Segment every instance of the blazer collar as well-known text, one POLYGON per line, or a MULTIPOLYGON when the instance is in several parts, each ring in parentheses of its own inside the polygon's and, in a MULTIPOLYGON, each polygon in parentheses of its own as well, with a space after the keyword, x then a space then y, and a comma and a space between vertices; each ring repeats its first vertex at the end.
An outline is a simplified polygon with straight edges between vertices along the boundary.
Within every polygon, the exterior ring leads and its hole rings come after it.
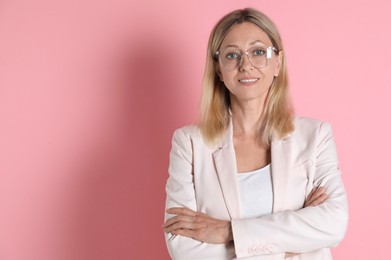
POLYGON ((228 212, 231 219, 236 219, 240 218, 240 211, 239 192, 237 180, 237 167, 235 153, 233 143, 233 133, 232 120, 230 119, 229 125, 225 135, 224 135, 218 148, 214 153, 213 151, 213 157, 215 165, 221 188, 228 212))
POLYGON ((292 139, 291 137, 292 133, 289 133, 284 136, 280 137, 274 132, 272 136, 271 147, 271 173, 272 177, 273 199, 273 213, 281 211, 285 209, 286 196, 287 186, 289 182, 289 173, 293 163, 292 148, 292 139))
MULTIPOLYGON (((240 218, 240 201, 238 184, 237 179, 237 168, 235 152, 233 142, 233 132, 232 119, 231 119, 226 133, 223 137, 219 146, 215 152, 213 152, 213 157, 216 169, 226 206, 231 219, 236 219, 240 218)), ((283 210, 286 193, 285 193, 289 175, 287 174, 292 163, 290 133, 283 138, 280 138, 273 134, 271 145, 271 167, 273 196, 273 212, 277 212, 283 210)))
POLYGON ((289 174, 288 174, 292 164, 292 144, 291 140, 288 136, 283 139, 276 139, 272 140, 271 145, 271 170, 273 193, 273 213, 278 212, 284 210, 285 206, 287 185, 288 183, 289 174))

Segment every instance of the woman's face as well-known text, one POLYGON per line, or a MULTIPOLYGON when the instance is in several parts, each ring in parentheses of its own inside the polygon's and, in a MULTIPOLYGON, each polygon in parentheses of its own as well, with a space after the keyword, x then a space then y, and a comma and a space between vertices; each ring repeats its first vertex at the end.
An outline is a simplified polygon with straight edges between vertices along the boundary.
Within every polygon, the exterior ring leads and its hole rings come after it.
MULTIPOLYGON (((263 102, 272 83, 274 77, 278 75, 281 62, 281 54, 277 56, 273 50, 271 56, 266 67, 261 68, 257 68, 252 65, 257 62, 250 63, 247 55, 243 54, 240 65, 233 69, 228 69, 220 64, 219 76, 229 90, 231 98, 231 102, 235 99, 242 102, 245 101, 257 100, 263 102)), ((219 50, 220 54, 220 59, 228 58, 231 59, 235 57, 236 53, 244 53, 249 50, 249 56, 258 54, 258 50, 263 48, 260 47, 268 47, 273 45, 265 32, 253 23, 245 22, 243 23, 234 25, 230 30, 224 39, 219 50)), ((256 58, 254 55, 254 61, 256 58)))

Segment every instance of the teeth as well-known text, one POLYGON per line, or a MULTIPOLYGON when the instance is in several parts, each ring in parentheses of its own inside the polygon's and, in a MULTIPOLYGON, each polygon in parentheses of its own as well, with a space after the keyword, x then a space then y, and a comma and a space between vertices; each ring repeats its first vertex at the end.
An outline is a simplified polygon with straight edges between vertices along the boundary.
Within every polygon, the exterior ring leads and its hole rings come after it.
POLYGON ((238 81, 242 82, 247 83, 258 81, 257 80, 259 79, 243 79, 238 81))

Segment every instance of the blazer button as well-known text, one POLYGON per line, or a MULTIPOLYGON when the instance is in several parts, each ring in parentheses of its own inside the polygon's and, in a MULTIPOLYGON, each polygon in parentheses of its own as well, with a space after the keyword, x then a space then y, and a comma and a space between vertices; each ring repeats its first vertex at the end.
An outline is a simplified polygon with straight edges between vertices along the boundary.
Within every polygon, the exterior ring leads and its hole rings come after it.
POLYGON ((253 255, 257 252, 255 252, 255 248, 254 247, 250 247, 249 249, 248 247, 248 253, 252 255, 253 255))
POLYGON ((265 254, 269 254, 273 253, 276 249, 277 248, 273 245, 269 244, 270 245, 259 245, 256 249, 257 252, 265 254))
POLYGON ((258 245, 255 249, 256 253, 260 254, 261 253, 265 253, 264 246, 262 245, 258 245))

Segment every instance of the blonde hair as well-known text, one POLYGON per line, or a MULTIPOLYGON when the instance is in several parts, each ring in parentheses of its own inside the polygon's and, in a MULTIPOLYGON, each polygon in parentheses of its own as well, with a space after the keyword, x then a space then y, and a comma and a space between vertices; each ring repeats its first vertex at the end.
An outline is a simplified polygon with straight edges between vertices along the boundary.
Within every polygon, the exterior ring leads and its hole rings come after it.
POLYGON ((203 91, 201 100, 200 123, 200 127, 203 137, 209 144, 213 144, 217 143, 226 131, 229 124, 229 112, 230 102, 229 91, 221 80, 218 74, 219 68, 218 58, 216 57, 216 53, 219 49, 222 42, 232 26, 238 24, 245 22, 249 22, 258 26, 267 34, 273 45, 278 51, 279 55, 282 55, 279 76, 274 79, 267 95, 264 109, 260 124, 260 141, 269 148, 273 133, 280 138, 293 131, 293 109, 289 97, 287 71, 282 45, 281 38, 274 23, 265 15, 257 10, 250 8, 234 11, 226 15, 216 24, 211 33, 208 44, 205 70, 203 81, 203 91))

